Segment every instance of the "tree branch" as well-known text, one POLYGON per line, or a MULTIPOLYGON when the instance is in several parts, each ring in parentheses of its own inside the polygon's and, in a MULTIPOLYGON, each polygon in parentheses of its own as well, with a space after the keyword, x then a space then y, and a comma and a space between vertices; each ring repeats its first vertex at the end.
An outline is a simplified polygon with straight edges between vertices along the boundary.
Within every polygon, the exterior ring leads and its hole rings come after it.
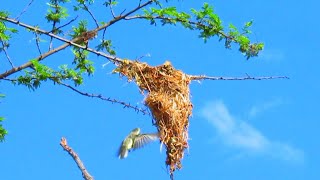
MULTIPOLYGON (((1 74, 0 75, 0 79, 2 79, 8 77, 10 75, 22 70, 23 69, 27 68, 32 66, 32 62, 28 61, 30 62, 28 62, 17 67, 11 69, 1 74)), ((69 46, 69 44, 65 44, 57 48, 47 52, 47 53, 41 55, 36 58, 35 59, 39 61, 40 61, 45 58, 59 51, 64 49, 69 46)))
MULTIPOLYGON (((4 20, 11 23, 24 27, 30 30, 44 34, 57 39, 66 43, 55 49, 53 49, 44 54, 40 55, 39 57, 35 58, 36 60, 40 61, 49 56, 59 51, 64 49, 70 45, 72 45, 96 54, 105 57, 114 63, 121 63, 123 60, 114 56, 106 54, 102 52, 97 51, 88 47, 79 45, 79 44, 74 43, 82 39, 84 38, 82 37, 78 37, 71 40, 66 39, 47 31, 20 22, 14 19, 6 17, 0 16, 0 19, 4 20)), ((107 23, 93 30, 89 31, 95 33, 110 26, 115 23, 121 20, 142 8, 154 2, 152 1, 154 0, 150 0, 145 3, 138 6, 129 12, 124 15, 120 15, 113 19, 107 23)), ((0 74, 0 79, 2 79, 9 76, 10 75, 29 67, 32 66, 32 62, 28 62, 24 64, 23 64, 18 67, 12 69, 0 74)))
POLYGON ((197 75, 188 75, 191 80, 262 80, 279 79, 289 79, 289 77, 285 76, 267 76, 253 77, 246 74, 248 76, 242 77, 225 77, 219 76, 221 77, 215 76, 197 75))
POLYGON ((99 24, 97 20, 93 14, 85 3, 83 3, 83 5, 85 9, 90 15, 94 21, 97 27, 99 27, 99 24))
POLYGON ((86 169, 83 163, 80 159, 78 155, 74 152, 70 146, 68 146, 67 141, 64 137, 62 137, 60 143, 60 144, 64 150, 68 152, 69 155, 73 158, 81 172, 84 179, 87 180, 94 180, 94 179, 89 173, 86 169))
POLYGON ((35 39, 37 48, 40 55, 42 54, 40 46, 40 39, 39 34, 35 33, 34 32, 35 36, 35 39))
POLYGON ((75 43, 73 42, 80 40, 81 38, 82 37, 78 37, 74 39, 70 40, 66 39, 55 34, 51 31, 47 31, 39 28, 37 27, 32 26, 21 22, 11 18, 7 17, 0 16, 0 19, 4 20, 11 23, 16 24, 30 30, 35 32, 37 33, 44 34, 59 40, 64 42, 69 43, 66 45, 71 45, 84 49, 87 47, 83 46, 82 46, 75 43))
POLYGON ((75 88, 70 85, 66 84, 62 82, 59 82, 57 83, 68 88, 80 94, 88 97, 97 98, 102 100, 112 102, 110 103, 115 103, 123 105, 124 108, 129 108, 133 109, 137 112, 141 112, 144 115, 150 115, 150 113, 146 110, 148 109, 144 109, 137 107, 139 106, 134 106, 129 103, 124 103, 126 102, 115 100, 117 99, 111 99, 109 96, 108 98, 104 97, 100 94, 91 94, 84 92, 81 91, 75 88))
MULTIPOLYGON (((23 23, 22 23, 17 20, 7 17, 0 16, 0 19, 4 20, 11 23, 16 24, 23 27, 33 31, 41 33, 49 36, 64 42, 66 42, 80 48, 85 49, 86 49, 86 47, 79 45, 75 43, 71 43, 79 40, 81 39, 76 38, 71 41, 67 39, 61 37, 57 35, 56 35, 50 31, 51 32, 46 31, 36 27, 23 23)), ((152 3, 153 1, 154 0, 150 0, 145 3, 138 6, 129 12, 124 15, 120 15, 116 17, 107 23, 95 29, 91 30, 91 32, 97 32, 112 25, 113 24, 123 19, 142 8, 152 3)))
POLYGON ((112 0, 109 0, 109 7, 112 15, 114 19, 116 16, 113 9, 112 4, 112 2, 111 4, 112 0))
MULTIPOLYGON (((116 99, 113 99, 109 97, 104 97, 103 95, 99 94, 88 93, 86 92, 81 91, 70 85, 62 82, 57 82, 53 77, 49 78, 49 79, 53 81, 53 82, 68 88, 75 92, 80 94, 84 96, 95 98, 97 98, 101 100, 110 102, 113 104, 119 104, 123 106, 123 108, 129 108, 134 110, 134 111, 142 113, 144 115, 150 115, 150 113, 147 109, 143 109, 137 106, 132 105, 129 103, 123 102, 125 101, 120 101, 116 99)), ((9 81, 13 83, 15 83, 19 81, 16 79, 2 78, 1 80, 9 81)))
MULTIPOLYGON (((75 41, 77 41, 81 39, 83 37, 78 37, 70 41, 57 36, 58 37, 67 43, 64 44, 57 48, 51 50, 43 54, 42 54, 36 58, 35 59, 35 60, 40 61, 49 56, 66 48, 71 44, 75 46, 86 50, 106 58, 110 60, 111 62, 116 63, 121 63, 123 60, 120 58, 101 52, 95 50, 87 47, 76 44, 75 41)), ((0 79, 2 79, 21 70, 32 66, 32 64, 30 61, 23 64, 18 67, 13 68, 1 74, 0 75, 0 79)), ((0 18, 1 20, 1 16, 0 18)), ((50 34, 52 34, 51 32, 50 34)), ((54 36, 56 36, 55 34, 54 36)))
MULTIPOLYGON (((142 19, 154 19, 165 20, 169 22, 177 21, 178 22, 183 23, 187 23, 195 26, 196 27, 201 27, 203 28, 208 26, 200 22, 196 22, 189 20, 185 20, 177 18, 173 18, 161 16, 151 16, 137 15, 135 16, 126 17, 125 20, 142 19)), ((232 41, 236 41, 237 40, 233 37, 228 35, 222 31, 218 31, 217 34, 225 38, 232 40, 232 41)))
POLYGON ((32 4, 34 0, 31 0, 28 4, 23 10, 15 19, 18 20, 19 20, 19 19, 27 10, 31 5, 32 4))
POLYGON ((50 33, 51 33, 56 30, 58 30, 70 24, 75 21, 78 17, 78 14, 76 17, 72 19, 68 22, 63 25, 62 25, 58 27, 54 30, 51 30, 50 33))
POLYGON ((4 42, 1 40, 0 40, 2 45, 2 49, 4 52, 8 61, 10 64, 12 68, 14 68, 14 64, 12 63, 11 58, 10 58, 6 48, 9 46, 4 43, 6 42, 4 42))

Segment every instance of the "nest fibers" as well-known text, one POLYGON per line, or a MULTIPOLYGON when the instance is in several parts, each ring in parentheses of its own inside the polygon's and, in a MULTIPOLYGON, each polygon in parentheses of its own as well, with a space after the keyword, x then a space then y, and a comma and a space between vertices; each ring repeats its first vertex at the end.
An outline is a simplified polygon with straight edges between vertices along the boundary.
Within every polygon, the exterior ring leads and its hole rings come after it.
POLYGON ((170 174, 172 175, 176 168, 180 169, 182 167, 181 162, 184 154, 184 150, 188 147, 188 133, 189 117, 192 113, 192 104, 190 100, 189 84, 191 80, 188 75, 184 74, 182 71, 174 69, 170 62, 166 61, 163 65, 153 67, 148 65, 148 64, 135 61, 124 60, 114 71, 119 73, 127 77, 129 81, 135 80, 142 93, 147 91, 147 96, 144 103, 150 108, 153 116, 153 123, 156 125, 160 135, 160 140, 166 147, 166 154, 167 156, 166 163, 170 168, 170 174))

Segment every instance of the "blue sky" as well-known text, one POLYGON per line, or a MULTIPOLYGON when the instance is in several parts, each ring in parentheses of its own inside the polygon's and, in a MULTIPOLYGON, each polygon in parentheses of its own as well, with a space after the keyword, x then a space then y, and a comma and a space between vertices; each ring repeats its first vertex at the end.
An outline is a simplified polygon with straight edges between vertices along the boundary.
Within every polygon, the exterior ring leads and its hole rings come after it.
MULTIPOLYGON (((271 76, 286 75, 291 80, 237 81, 210 81, 192 82, 190 88, 194 107, 189 129, 190 147, 183 160, 183 168, 175 173, 176 179, 205 179, 284 180, 320 179, 319 136, 320 119, 318 106, 320 86, 318 78, 319 74, 319 38, 320 26, 317 19, 319 3, 315 1, 294 2, 285 0, 255 1, 241 0, 243 1, 209 1, 227 26, 229 22, 241 27, 247 21, 254 19, 252 39, 265 42, 265 48, 259 57, 246 61, 242 54, 238 52, 236 45, 232 50, 228 50, 215 38, 211 39, 205 44, 197 36, 197 32, 190 32, 178 26, 155 27, 142 20, 117 23, 108 30, 107 36, 112 39, 119 57, 133 59, 147 54, 151 55, 142 59, 152 65, 162 64, 166 60, 170 60, 175 67, 189 74, 203 74, 215 76, 243 76, 247 73, 252 76, 271 76)), ((78 153, 90 173, 97 179, 169 179, 165 164, 165 151, 160 152, 160 144, 156 142, 129 154, 128 159, 120 160, 115 155, 123 138, 135 127, 141 127, 143 132, 153 132, 157 129, 152 124, 151 118, 120 106, 99 100, 82 96, 63 87, 55 86, 50 82, 43 83, 40 89, 33 92, 22 86, 15 86, 1 80, 0 91, 7 95, 1 102, 1 115, 6 117, 3 125, 9 132, 5 142, 0 144, 0 169, 1 179, 11 180, 26 179, 38 180, 43 179, 82 179, 81 174, 73 160, 59 145, 60 137, 66 137, 70 146, 78 153)), ((96 71, 93 77, 87 78, 81 90, 125 101, 142 107, 144 98, 134 83, 127 83, 126 79, 110 73, 114 67, 111 63, 103 67, 107 60, 93 55, 89 55, 95 61, 96 71)), ((19 38, 14 37, 9 53, 15 64, 18 65, 37 56, 33 36, 20 29, 19 38)), ((41 16, 46 12, 46 2, 35 2, 29 11, 22 17, 21 21, 33 25, 47 23, 41 16)), ((70 63, 72 57, 69 49, 47 59, 43 63, 56 67, 61 63, 70 63)), ((29 1, 10 2, 1 3, 1 10, 11 10, 14 18, 29 1)), ((170 3, 182 10, 201 7, 204 1, 181 1, 170 3)), ((1 72, 9 68, 4 55, 0 54, 1 72)), ((100 20, 111 17, 104 11, 95 12, 100 20)), ((120 2, 116 12, 120 13, 125 3, 120 2)), ((49 29, 51 25, 45 24, 43 29, 49 29)))

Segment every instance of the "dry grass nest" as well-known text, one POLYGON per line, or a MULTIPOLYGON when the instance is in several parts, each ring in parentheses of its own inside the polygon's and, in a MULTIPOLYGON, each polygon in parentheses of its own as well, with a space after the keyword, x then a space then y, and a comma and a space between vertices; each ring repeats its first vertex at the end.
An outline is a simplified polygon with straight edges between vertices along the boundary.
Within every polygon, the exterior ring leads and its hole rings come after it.
POLYGON ((192 104, 190 101, 190 96, 189 85, 191 80, 188 75, 179 70, 174 69, 170 62, 166 61, 163 65, 157 66, 151 66, 146 63, 142 63, 137 61, 124 60, 114 71, 119 73, 127 77, 129 81, 135 81, 139 87, 142 93, 146 92, 145 104, 149 107, 152 113, 154 125, 157 127, 160 137, 160 141, 165 145, 167 158, 166 163, 170 168, 170 174, 173 175, 173 172, 178 168, 179 170, 182 166, 181 161, 184 155, 184 150, 188 148, 188 132, 189 118, 192 113, 192 104))

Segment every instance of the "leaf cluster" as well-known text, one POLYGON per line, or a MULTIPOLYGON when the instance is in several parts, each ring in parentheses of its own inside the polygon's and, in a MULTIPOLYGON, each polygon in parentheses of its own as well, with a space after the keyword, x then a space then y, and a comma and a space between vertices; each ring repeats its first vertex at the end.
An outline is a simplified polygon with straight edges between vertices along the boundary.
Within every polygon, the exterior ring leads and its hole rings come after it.
POLYGON ((105 50, 111 55, 116 55, 116 51, 112 48, 114 48, 112 44, 112 41, 110 40, 102 40, 100 44, 97 46, 96 47, 98 51, 102 51, 105 50))
POLYGON ((261 51, 263 49, 264 45, 263 43, 255 43, 251 44, 249 37, 249 33, 250 35, 251 33, 250 27, 252 26, 253 22, 252 20, 248 22, 247 21, 240 32, 237 28, 237 27, 232 24, 229 25, 229 31, 227 35, 229 37, 225 39, 225 47, 227 48, 231 48, 231 45, 232 41, 236 42, 240 45, 239 50, 241 52, 245 54, 247 58, 248 59, 252 57, 257 56, 260 50, 261 51))
POLYGON ((93 61, 89 60, 88 57, 89 52, 85 50, 77 48, 75 48, 73 49, 74 59, 73 64, 75 64, 76 65, 75 70, 79 70, 80 73, 88 73, 88 75, 92 75, 93 74, 95 69, 93 65, 93 61))
MULTIPOLYGON (((2 122, 5 118, 4 117, 0 117, 0 142, 3 142, 6 134, 8 133, 6 129, 3 128, 1 122, 2 124, 2 122)), ((6 96, 4 94, 0 94, 0 98, 4 98, 6 96)))
MULTIPOLYGON (((0 21, 0 42, 2 42, 2 46, 0 47, 0 51, 1 53, 4 49, 9 47, 9 40, 11 39, 12 35, 12 33, 17 33, 18 31, 17 29, 13 28, 7 27, 5 22, 1 20, 0 21)), ((8 12, 0 11, 0 16, 5 17, 9 16, 9 14, 8 12)))
POLYGON ((83 73, 88 72, 80 67, 76 70, 72 68, 68 68, 68 66, 67 65, 63 65, 59 66, 60 70, 56 71, 43 64, 36 60, 31 60, 33 67, 34 71, 25 71, 25 75, 17 77, 17 81, 13 81, 19 85, 24 85, 28 87, 29 89, 34 90, 40 87, 42 81, 52 80, 56 83, 60 83, 64 80, 69 80, 73 81, 76 86, 77 86, 83 83, 83 73))
POLYGON ((49 7, 48 11, 45 17, 46 18, 48 22, 56 22, 58 23, 62 20, 60 19, 64 19, 68 17, 67 8, 64 7, 59 4, 60 2, 61 4, 64 3, 71 1, 69 0, 50 0, 50 3, 47 3, 47 4, 49 7))
POLYGON ((86 3, 88 3, 90 5, 94 3, 94 0, 76 0, 76 1, 78 4, 74 6, 73 5, 74 11, 83 10, 87 11, 86 3))
POLYGON ((175 25, 179 23, 184 27, 191 30, 195 30, 199 31, 199 37, 203 39, 205 43, 206 41, 212 37, 217 36, 219 39, 219 41, 224 40, 226 48, 231 48, 232 43, 239 44, 239 51, 245 55, 247 59, 258 55, 259 51, 261 51, 264 47, 263 43, 251 43, 249 36, 250 32, 251 34, 250 28, 252 25, 253 21, 250 21, 245 24, 240 32, 232 23, 229 27, 229 32, 226 32, 220 18, 214 11, 213 7, 208 4, 209 3, 204 3, 203 7, 199 10, 191 9, 191 14, 186 13, 177 11, 176 7, 157 8, 143 9, 144 14, 139 17, 149 20, 152 25, 156 25, 157 20, 160 20, 161 25, 175 25))
POLYGON ((105 5, 107 7, 112 6, 116 6, 118 3, 118 1, 114 0, 109 0, 103 3, 103 5, 105 5))
MULTIPOLYGON (((87 27, 87 23, 88 24, 86 20, 81 20, 83 21, 80 21, 76 27, 72 27, 72 31, 73 30, 71 35, 72 39, 74 39, 82 36, 83 34, 84 33, 88 31, 87 27)), ((82 38, 79 39, 79 40, 74 43, 76 43, 80 45, 84 45, 87 46, 87 42, 82 38)))

